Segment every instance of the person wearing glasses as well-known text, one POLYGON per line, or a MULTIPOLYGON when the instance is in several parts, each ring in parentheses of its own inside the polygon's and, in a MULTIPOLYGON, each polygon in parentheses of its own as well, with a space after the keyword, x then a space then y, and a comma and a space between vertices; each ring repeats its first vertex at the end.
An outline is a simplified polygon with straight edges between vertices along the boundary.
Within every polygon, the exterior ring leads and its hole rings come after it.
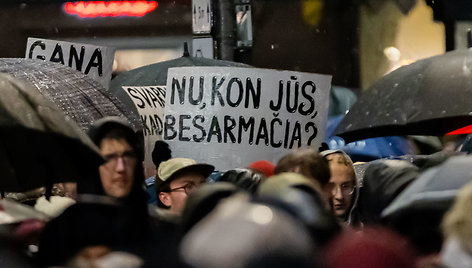
POLYGON ((206 178, 213 172, 214 166, 208 164, 198 163, 195 160, 187 158, 174 158, 161 163, 158 168, 155 181, 156 188, 156 192, 158 196, 158 206, 161 207, 168 208, 171 213, 180 214, 183 210, 188 196, 191 192, 202 184, 206 182, 206 178))
POLYGON ((357 181, 352 160, 346 153, 340 150, 327 150, 320 153, 324 158, 328 160, 331 175, 328 184, 324 188, 325 194, 329 195, 329 203, 334 214, 339 220, 348 224, 348 225, 352 225, 354 220, 354 212, 357 193, 356 189, 357 187, 357 181))
POLYGON ((92 141, 97 145, 104 162, 95 173, 77 182, 78 202, 68 208, 56 218, 48 222, 43 232, 38 253, 38 258, 41 266, 59 266, 64 267, 68 265, 84 267, 95 267, 98 260, 113 256, 118 252, 123 252, 134 255, 130 258, 140 262, 132 267, 179 267, 178 248, 178 241, 180 237, 178 226, 172 222, 151 215, 144 186, 143 149, 143 136, 136 133, 126 120, 116 117, 106 117, 94 122, 88 133, 92 141))
POLYGON ((142 167, 143 155, 142 141, 140 140, 140 136, 136 134, 128 123, 122 119, 117 117, 106 117, 96 121, 89 131, 89 135, 94 143, 99 147, 100 153, 105 161, 99 168, 100 185, 91 185, 101 191, 90 193, 97 194, 102 194, 125 201, 125 203, 132 202, 137 202, 146 204, 147 197, 143 188, 144 180, 144 172, 142 167))

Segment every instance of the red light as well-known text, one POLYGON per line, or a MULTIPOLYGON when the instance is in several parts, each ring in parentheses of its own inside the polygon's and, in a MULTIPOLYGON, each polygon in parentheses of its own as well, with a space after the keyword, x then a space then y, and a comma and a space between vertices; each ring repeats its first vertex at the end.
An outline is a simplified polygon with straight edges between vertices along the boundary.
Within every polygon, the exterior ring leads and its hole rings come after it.
POLYGON ((468 126, 455 130, 446 134, 447 135, 454 135, 467 134, 472 133, 472 125, 468 125, 468 126))
POLYGON ((69 14, 73 15, 77 15, 82 18, 91 17, 106 17, 113 16, 111 17, 122 16, 134 16, 141 17, 157 8, 157 1, 79 1, 77 2, 67 2, 64 6, 64 10, 69 14))

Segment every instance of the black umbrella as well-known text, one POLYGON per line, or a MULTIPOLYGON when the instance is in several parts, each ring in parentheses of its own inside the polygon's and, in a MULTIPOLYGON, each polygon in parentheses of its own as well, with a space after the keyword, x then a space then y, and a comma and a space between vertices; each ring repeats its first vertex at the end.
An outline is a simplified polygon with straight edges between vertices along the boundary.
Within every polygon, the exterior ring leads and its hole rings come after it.
POLYGON ((428 255, 434 252, 439 252, 443 243, 440 225, 445 212, 449 210, 461 188, 472 181, 472 173, 470 169, 472 165, 472 156, 454 156, 438 166, 429 169, 425 171, 393 200, 393 202, 382 211, 382 218, 388 225, 408 239, 410 243, 414 245, 419 254, 424 255, 428 255))
POLYGON ((169 68, 189 66, 212 66, 235 67, 251 67, 248 65, 236 62, 208 59, 209 58, 193 57, 187 56, 188 54, 184 53, 184 56, 176 59, 171 60, 148 65, 125 72, 121 73, 112 80, 110 86, 110 91, 131 110, 138 113, 137 109, 127 93, 123 90, 122 86, 166 86, 167 80, 167 73, 169 68))
POLYGON ((49 101, 35 88, 27 83, 6 74, 0 73, 0 122, 0 192, 21 192, 44 186, 50 190, 52 183, 67 181, 73 181, 96 174, 98 166, 103 162, 96 148, 91 141, 72 120, 65 116, 54 103, 49 101))
POLYGON ((407 210, 434 209, 445 211, 450 207, 461 187, 472 181, 472 173, 470 168, 472 165, 472 156, 453 156, 443 163, 436 167, 430 168, 423 173, 413 182, 399 195, 395 198, 391 204, 383 210, 382 217, 392 217, 407 210))
POLYGON ((433 136, 442 135, 454 130, 472 123, 472 106, 469 100, 472 93, 472 49, 449 52, 442 55, 428 58, 400 68, 383 77, 362 94, 336 129, 335 134, 344 138, 347 142, 379 136, 412 135, 429 135, 433 136))
POLYGON ((85 131, 97 120, 106 116, 119 116, 127 119, 136 131, 142 129, 142 124, 138 114, 129 110, 113 95, 96 81, 82 73, 63 65, 55 63, 37 60, 17 58, 4 58, 0 60, 0 72, 10 74, 25 81, 36 88, 44 97, 53 102, 68 116, 72 119, 85 131))

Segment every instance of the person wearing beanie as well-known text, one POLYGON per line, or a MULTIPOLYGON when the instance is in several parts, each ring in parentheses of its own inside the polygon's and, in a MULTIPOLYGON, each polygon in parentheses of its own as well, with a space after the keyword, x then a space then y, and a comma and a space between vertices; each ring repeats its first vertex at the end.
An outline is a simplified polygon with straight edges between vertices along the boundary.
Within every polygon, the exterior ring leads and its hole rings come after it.
MULTIPOLYGON (((171 157, 171 151, 169 147, 169 144, 161 140, 157 140, 154 145, 152 153, 152 160, 156 168, 156 173, 161 162, 169 160, 171 157)), ((155 184, 155 174, 145 180, 146 190, 148 194, 148 203, 155 205, 157 204, 157 197, 154 184, 155 184)))
POLYGON ((268 161, 264 160, 259 160, 251 163, 248 167, 250 169, 257 173, 262 174, 265 178, 270 177, 274 175, 274 173, 275 165, 268 161))

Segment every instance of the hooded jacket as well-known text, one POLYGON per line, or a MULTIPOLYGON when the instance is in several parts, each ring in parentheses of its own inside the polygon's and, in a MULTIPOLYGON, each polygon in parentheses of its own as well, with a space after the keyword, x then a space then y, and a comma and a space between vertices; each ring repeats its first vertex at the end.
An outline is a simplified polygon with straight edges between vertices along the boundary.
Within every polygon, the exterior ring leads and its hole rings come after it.
POLYGON ((358 207, 360 219, 364 224, 371 224, 380 223, 380 216, 384 208, 386 208, 393 200, 400 193, 418 176, 420 171, 415 165, 403 160, 381 159, 369 163, 365 171, 362 187, 360 189, 358 207))
POLYGON ((344 217, 343 222, 350 226, 358 226, 360 222, 357 213, 357 205, 359 194, 360 188, 362 184, 362 178, 358 176, 358 173, 355 166, 352 162, 351 158, 344 151, 340 150, 326 150, 319 153, 325 158, 330 155, 335 154, 343 154, 344 156, 350 163, 345 164, 347 165, 351 164, 353 165, 354 173, 355 188, 351 198, 352 198, 351 205, 344 217))

